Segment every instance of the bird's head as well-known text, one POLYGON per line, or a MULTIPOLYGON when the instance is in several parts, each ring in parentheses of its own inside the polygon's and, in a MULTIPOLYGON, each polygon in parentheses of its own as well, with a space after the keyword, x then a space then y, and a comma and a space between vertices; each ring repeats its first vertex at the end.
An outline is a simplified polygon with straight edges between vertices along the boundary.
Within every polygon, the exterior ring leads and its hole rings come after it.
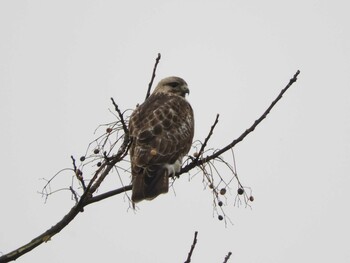
POLYGON ((189 94, 189 91, 187 83, 181 78, 173 76, 172 77, 168 77, 161 80, 156 87, 154 91, 154 93, 164 93, 177 95, 183 97, 187 94, 189 94))

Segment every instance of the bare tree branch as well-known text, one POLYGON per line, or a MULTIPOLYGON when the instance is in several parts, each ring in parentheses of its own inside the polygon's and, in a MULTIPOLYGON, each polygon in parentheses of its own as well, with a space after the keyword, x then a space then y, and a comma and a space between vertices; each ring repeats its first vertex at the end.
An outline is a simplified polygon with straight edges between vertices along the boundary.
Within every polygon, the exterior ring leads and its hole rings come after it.
POLYGON ((300 73, 299 69, 293 77, 289 82, 284 89, 282 89, 278 96, 276 98, 259 118, 253 123, 251 127, 246 130, 236 139, 231 142, 231 143, 217 151, 211 155, 204 158, 202 158, 196 161, 196 160, 193 161, 181 169, 181 170, 178 175, 185 173, 189 171, 195 167, 201 165, 210 161, 216 158, 230 149, 240 142, 258 126, 267 116, 270 112, 271 110, 282 97, 285 92, 297 81, 297 78, 300 73))
POLYGON ((193 243, 192 242, 191 248, 188 254, 188 256, 185 262, 183 263, 189 263, 191 262, 191 258, 195 247, 197 242, 197 239, 198 231, 195 231, 193 243))
POLYGON ((44 242, 48 242, 51 238, 53 236, 58 233, 70 223, 76 216, 81 210, 82 206, 82 203, 78 202, 69 212, 68 214, 67 214, 56 224, 42 234, 38 236, 31 241, 25 245, 11 252, 0 257, 0 261, 1 263, 8 262, 15 260, 21 256, 27 253, 44 242))

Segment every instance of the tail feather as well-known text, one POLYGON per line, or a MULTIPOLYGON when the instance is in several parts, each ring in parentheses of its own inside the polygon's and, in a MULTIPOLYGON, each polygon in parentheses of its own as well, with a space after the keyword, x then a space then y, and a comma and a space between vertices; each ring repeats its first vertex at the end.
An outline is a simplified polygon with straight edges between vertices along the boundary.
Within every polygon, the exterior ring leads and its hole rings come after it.
POLYGON ((157 167, 156 171, 151 172, 147 172, 147 170, 141 169, 138 174, 133 170, 133 177, 132 196, 132 200, 134 203, 139 202, 143 200, 151 200, 155 198, 159 195, 168 192, 169 186, 169 181, 168 170, 165 168, 157 167))

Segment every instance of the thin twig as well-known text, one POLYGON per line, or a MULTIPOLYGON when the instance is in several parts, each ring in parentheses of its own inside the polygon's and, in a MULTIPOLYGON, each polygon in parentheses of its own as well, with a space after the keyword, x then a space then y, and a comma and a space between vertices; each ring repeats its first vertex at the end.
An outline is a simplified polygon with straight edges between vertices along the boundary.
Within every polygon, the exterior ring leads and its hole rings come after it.
POLYGON ((120 121, 122 124, 123 129, 125 134, 129 133, 128 132, 128 129, 124 119, 123 115, 120 110, 118 106, 115 102, 113 98, 111 96, 112 103, 114 106, 116 111, 117 111, 120 121))
POLYGON ((83 188, 84 192, 86 190, 86 186, 83 178, 82 173, 77 167, 76 165, 76 161, 74 157, 72 155, 71 157, 73 166, 76 177, 81 184, 83 188))
POLYGON ((228 254, 226 255, 223 263, 227 263, 229 259, 232 254, 232 252, 228 252, 228 254))
POLYGON ((188 256, 185 262, 183 263, 189 263, 191 262, 191 258, 195 247, 197 242, 197 239, 198 231, 195 231, 193 243, 192 242, 191 248, 188 254, 188 256))
POLYGON ((156 74, 157 67, 159 62, 161 58, 161 54, 159 52, 153 69, 151 80, 148 86, 148 90, 147 91, 145 100, 147 100, 147 99, 150 95, 151 88, 153 84, 154 79, 156 75, 155 72, 156 74))
POLYGON ((202 154, 203 153, 208 142, 213 133, 213 131, 218 122, 219 117, 219 113, 218 115, 217 113, 216 118, 213 125, 212 125, 210 130, 209 133, 205 139, 205 140, 196 156, 194 160, 194 162, 197 162, 199 158, 202 154))
POLYGON ((77 204, 78 203, 78 199, 79 200, 76 192, 71 185, 69 188, 77 204))

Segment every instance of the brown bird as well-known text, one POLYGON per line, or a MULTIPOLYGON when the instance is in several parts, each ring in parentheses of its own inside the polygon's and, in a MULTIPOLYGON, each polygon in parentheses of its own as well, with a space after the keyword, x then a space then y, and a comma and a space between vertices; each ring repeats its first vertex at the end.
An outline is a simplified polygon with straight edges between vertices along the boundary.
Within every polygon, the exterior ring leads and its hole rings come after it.
POLYGON ((185 98, 189 91, 187 84, 184 80, 178 77, 169 77, 160 81, 153 92, 144 103, 135 109, 130 118, 129 127, 131 142, 130 152, 132 179, 132 200, 134 203, 144 200, 151 200, 163 193, 167 193, 169 188, 169 176, 173 176, 181 170, 182 160, 191 148, 194 132, 194 117, 192 108, 189 103, 185 98))

